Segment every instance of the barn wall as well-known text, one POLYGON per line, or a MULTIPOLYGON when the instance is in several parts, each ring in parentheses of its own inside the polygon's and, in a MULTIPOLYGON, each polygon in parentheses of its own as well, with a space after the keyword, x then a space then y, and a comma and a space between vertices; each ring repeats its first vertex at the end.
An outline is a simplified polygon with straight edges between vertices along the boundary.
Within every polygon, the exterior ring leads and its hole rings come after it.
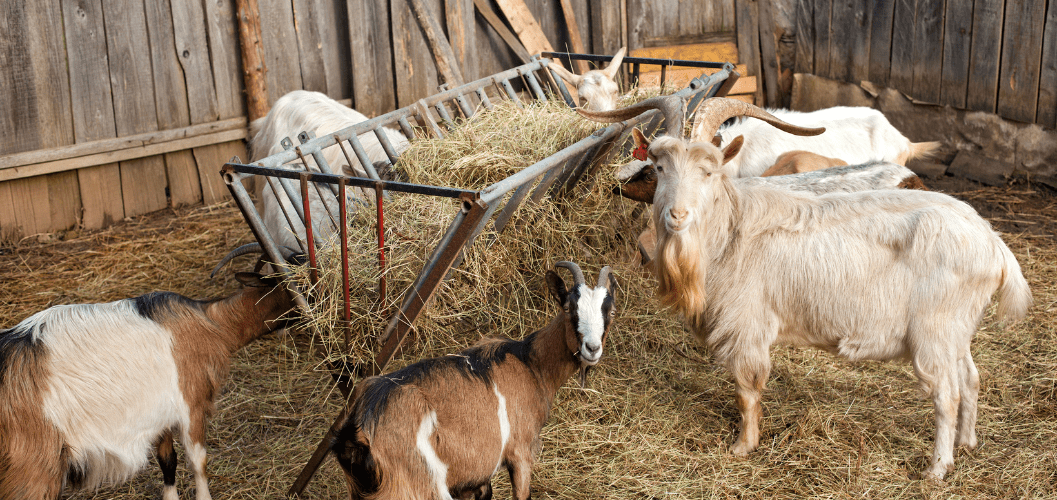
MULTIPOLYGON (((0 3, 0 170, 0 241, 75 227, 100 228, 124 218, 172 206, 225 200, 228 196, 217 170, 234 155, 246 160, 247 109, 245 101, 235 0, 18 0, 0 3)), ((371 117, 435 94, 440 80, 428 43, 410 8, 413 0, 258 0, 269 105, 289 91, 308 88, 345 101, 371 117)), ((524 0, 555 51, 572 50, 562 4, 571 6, 587 53, 612 53, 625 44, 635 48, 667 42, 692 41, 713 32, 730 33, 734 28, 734 0, 715 2, 672 2, 664 0, 524 0)), ((522 62, 476 9, 487 8, 504 17, 495 0, 421 0, 446 32, 466 82, 504 70, 522 62)))
POLYGON ((995 113, 1003 118, 1053 129, 1057 124, 1057 0, 801 0, 774 0, 796 4, 796 71, 856 84, 865 80, 880 86, 897 89, 918 102, 950 106, 955 109, 995 113))

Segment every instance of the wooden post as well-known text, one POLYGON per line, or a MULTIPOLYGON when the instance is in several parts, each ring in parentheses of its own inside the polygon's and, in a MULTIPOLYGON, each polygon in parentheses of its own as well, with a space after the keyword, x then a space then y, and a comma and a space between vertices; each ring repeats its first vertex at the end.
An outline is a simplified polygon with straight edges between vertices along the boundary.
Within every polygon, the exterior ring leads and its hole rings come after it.
POLYGON ((422 0, 409 0, 411 6, 432 50, 437 68, 446 83, 452 88, 460 85, 465 82, 455 56, 453 49, 445 36, 439 23, 426 6, 422 0))
POLYGON ((269 109, 268 96, 266 80, 267 69, 264 60, 258 4, 258 0, 236 0, 244 82, 245 87, 249 119, 251 122, 266 115, 269 109))
MULTIPOLYGON (((575 16, 575 12, 571 0, 561 0, 561 5, 564 17, 568 30, 573 51, 579 53, 586 53, 581 37, 579 28, 575 16)), ((578 60, 573 62, 580 74, 586 73, 590 69, 587 61, 578 60)))

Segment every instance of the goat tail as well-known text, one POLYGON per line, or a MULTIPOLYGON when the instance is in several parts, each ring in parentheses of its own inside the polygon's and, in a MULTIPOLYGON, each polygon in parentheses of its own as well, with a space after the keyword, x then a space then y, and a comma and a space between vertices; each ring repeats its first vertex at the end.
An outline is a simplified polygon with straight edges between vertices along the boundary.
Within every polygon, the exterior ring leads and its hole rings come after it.
POLYGON ((1009 323, 1015 322, 1025 317, 1033 301, 1031 289, 1023 275, 1019 264, 1015 257, 1005 244, 999 243, 1001 253, 1004 260, 1002 272, 1002 280, 999 290, 999 302, 997 313, 999 319, 1009 323))
POLYGON ((938 153, 943 143, 936 141, 930 142, 919 142, 910 144, 910 152, 907 159, 930 159, 935 157, 938 153))

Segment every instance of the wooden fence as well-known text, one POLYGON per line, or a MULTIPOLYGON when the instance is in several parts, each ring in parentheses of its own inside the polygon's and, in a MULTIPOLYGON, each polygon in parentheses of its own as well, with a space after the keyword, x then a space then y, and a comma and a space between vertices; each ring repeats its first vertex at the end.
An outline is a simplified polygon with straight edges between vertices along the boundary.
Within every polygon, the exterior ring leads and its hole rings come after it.
POLYGON ((797 0, 797 37, 796 70, 854 83, 865 80, 899 90, 919 101, 965 109, 996 113, 1004 118, 1054 128, 1057 123, 1057 0, 797 0))

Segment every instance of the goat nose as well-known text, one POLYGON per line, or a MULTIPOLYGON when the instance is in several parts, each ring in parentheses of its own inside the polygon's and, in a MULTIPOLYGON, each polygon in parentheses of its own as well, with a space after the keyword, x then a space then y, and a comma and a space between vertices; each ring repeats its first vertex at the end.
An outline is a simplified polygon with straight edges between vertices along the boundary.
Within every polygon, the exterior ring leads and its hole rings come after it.
POLYGON ((601 350, 601 345, 595 344, 585 344, 584 347, 586 349, 587 353, 592 355, 593 356, 601 350))
POLYGON ((678 221, 686 218, 688 214, 688 210, 684 208, 669 208, 669 214, 672 219, 678 221))

